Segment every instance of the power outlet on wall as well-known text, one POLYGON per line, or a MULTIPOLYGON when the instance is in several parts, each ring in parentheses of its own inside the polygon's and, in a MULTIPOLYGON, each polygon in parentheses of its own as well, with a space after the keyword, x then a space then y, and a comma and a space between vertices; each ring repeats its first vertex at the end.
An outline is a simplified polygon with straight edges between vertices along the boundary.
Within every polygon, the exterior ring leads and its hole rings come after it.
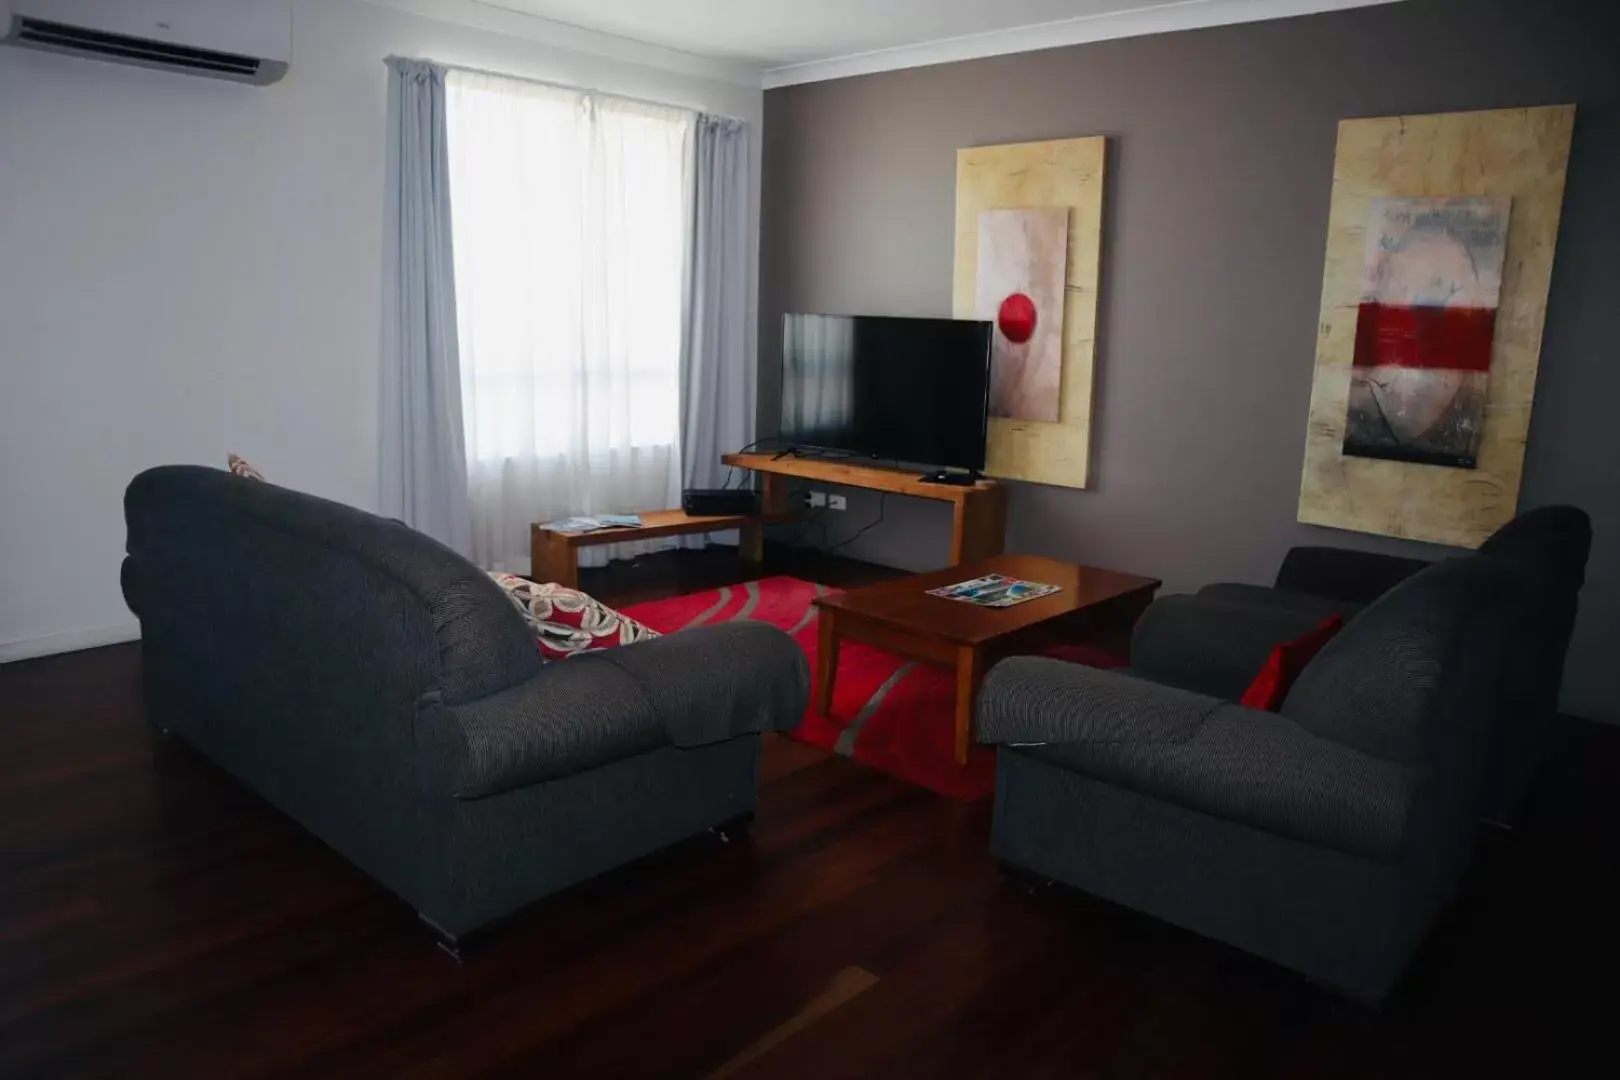
POLYGON ((847 509, 847 501, 846 496, 839 494, 826 495, 826 505, 830 510, 839 511, 843 511, 847 509))
POLYGON ((810 491, 808 494, 808 505, 813 508, 824 507, 827 505, 827 497, 826 493, 818 491, 810 491))

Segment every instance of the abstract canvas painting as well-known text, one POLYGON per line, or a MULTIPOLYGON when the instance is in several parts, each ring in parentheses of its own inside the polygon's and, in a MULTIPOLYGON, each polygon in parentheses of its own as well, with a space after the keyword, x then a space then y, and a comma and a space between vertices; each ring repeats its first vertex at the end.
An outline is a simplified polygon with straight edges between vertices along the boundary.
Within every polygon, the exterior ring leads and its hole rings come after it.
POLYGON ((1005 419, 1058 422, 1062 370, 1064 295, 1069 227, 1067 207, 1047 207, 1032 209, 997 209, 980 212, 975 315, 994 323, 989 415, 1005 419))
MULTIPOLYGON (((1473 548, 1513 517, 1519 502, 1576 110, 1572 104, 1489 110, 1347 119, 1338 124, 1309 414, 1305 425, 1298 519, 1307 524, 1473 548), (1396 380, 1373 386, 1383 312, 1362 306, 1389 294, 1400 308, 1400 290, 1367 280, 1387 249, 1392 255, 1382 279, 1392 283, 1412 276, 1398 272, 1401 260, 1427 250, 1451 253, 1433 268, 1462 263, 1460 272, 1418 275, 1414 299, 1427 294, 1431 307, 1494 306, 1488 362, 1479 343, 1451 351, 1473 357, 1451 371, 1475 371, 1465 380, 1484 385, 1483 418, 1473 424, 1473 468, 1359 455, 1357 445, 1404 451, 1434 447, 1411 436, 1438 427, 1412 411, 1385 430, 1380 413, 1399 411, 1389 396, 1396 380), (1457 196, 1491 197, 1474 211, 1449 214, 1457 196), (1412 215, 1386 229, 1385 218, 1403 206, 1438 212, 1412 215), (1353 410, 1362 430, 1347 440, 1353 410), (1355 382, 1359 408, 1349 404, 1355 382), (1490 223, 1484 236, 1473 226, 1490 223)), ((1412 313, 1412 323, 1446 314, 1412 313)), ((1440 383, 1466 381, 1455 375, 1434 377, 1440 383)))
POLYGON ((1358 309, 1343 452, 1347 455, 1471 469, 1478 465, 1495 324, 1501 290, 1511 199, 1490 197, 1374 198, 1367 227, 1361 302, 1358 309))

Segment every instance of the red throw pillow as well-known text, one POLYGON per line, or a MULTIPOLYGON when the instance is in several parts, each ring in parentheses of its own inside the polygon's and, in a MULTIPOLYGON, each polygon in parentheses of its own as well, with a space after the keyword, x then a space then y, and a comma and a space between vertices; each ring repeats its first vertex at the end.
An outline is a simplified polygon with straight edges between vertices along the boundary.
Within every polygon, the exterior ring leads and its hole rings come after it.
POLYGON ((1325 619, 1316 627, 1295 641, 1283 643, 1274 647, 1261 671, 1245 691, 1240 701, 1243 706, 1275 712, 1279 710, 1291 686, 1308 664, 1345 625, 1341 615, 1334 614, 1325 619))

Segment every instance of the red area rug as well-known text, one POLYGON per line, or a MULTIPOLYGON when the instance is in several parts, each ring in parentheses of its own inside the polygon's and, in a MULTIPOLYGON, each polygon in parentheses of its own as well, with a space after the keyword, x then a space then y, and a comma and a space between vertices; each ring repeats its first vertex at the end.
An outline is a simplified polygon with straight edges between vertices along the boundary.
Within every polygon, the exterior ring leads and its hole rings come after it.
MULTIPOLYGON (((974 744, 966 767, 955 764, 953 750, 954 674, 945 667, 911 659, 848 639, 842 643, 831 718, 821 716, 811 707, 792 736, 952 798, 971 802, 989 795, 994 789, 994 750, 974 744)), ((661 633, 736 619, 756 619, 778 627, 792 635, 815 670, 819 631, 812 599, 837 590, 790 577, 782 576, 625 608, 625 613, 661 633)), ((1120 666, 1120 658, 1097 650, 1066 646, 1052 654, 1101 667, 1120 666)))

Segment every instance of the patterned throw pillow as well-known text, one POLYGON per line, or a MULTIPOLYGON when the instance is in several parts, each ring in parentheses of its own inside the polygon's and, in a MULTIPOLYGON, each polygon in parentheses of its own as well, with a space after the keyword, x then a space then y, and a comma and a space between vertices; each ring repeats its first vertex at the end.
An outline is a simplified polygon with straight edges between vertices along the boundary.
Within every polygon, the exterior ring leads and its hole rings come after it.
POLYGON ((542 584, 511 574, 490 572, 490 576, 503 590, 534 631, 540 651, 548 659, 562 659, 590 650, 610 648, 658 637, 658 632, 606 606, 584 593, 554 584, 542 584))
POLYGON ((265 477, 247 461, 233 453, 228 455, 228 471, 234 475, 257 480, 264 481, 265 477))

